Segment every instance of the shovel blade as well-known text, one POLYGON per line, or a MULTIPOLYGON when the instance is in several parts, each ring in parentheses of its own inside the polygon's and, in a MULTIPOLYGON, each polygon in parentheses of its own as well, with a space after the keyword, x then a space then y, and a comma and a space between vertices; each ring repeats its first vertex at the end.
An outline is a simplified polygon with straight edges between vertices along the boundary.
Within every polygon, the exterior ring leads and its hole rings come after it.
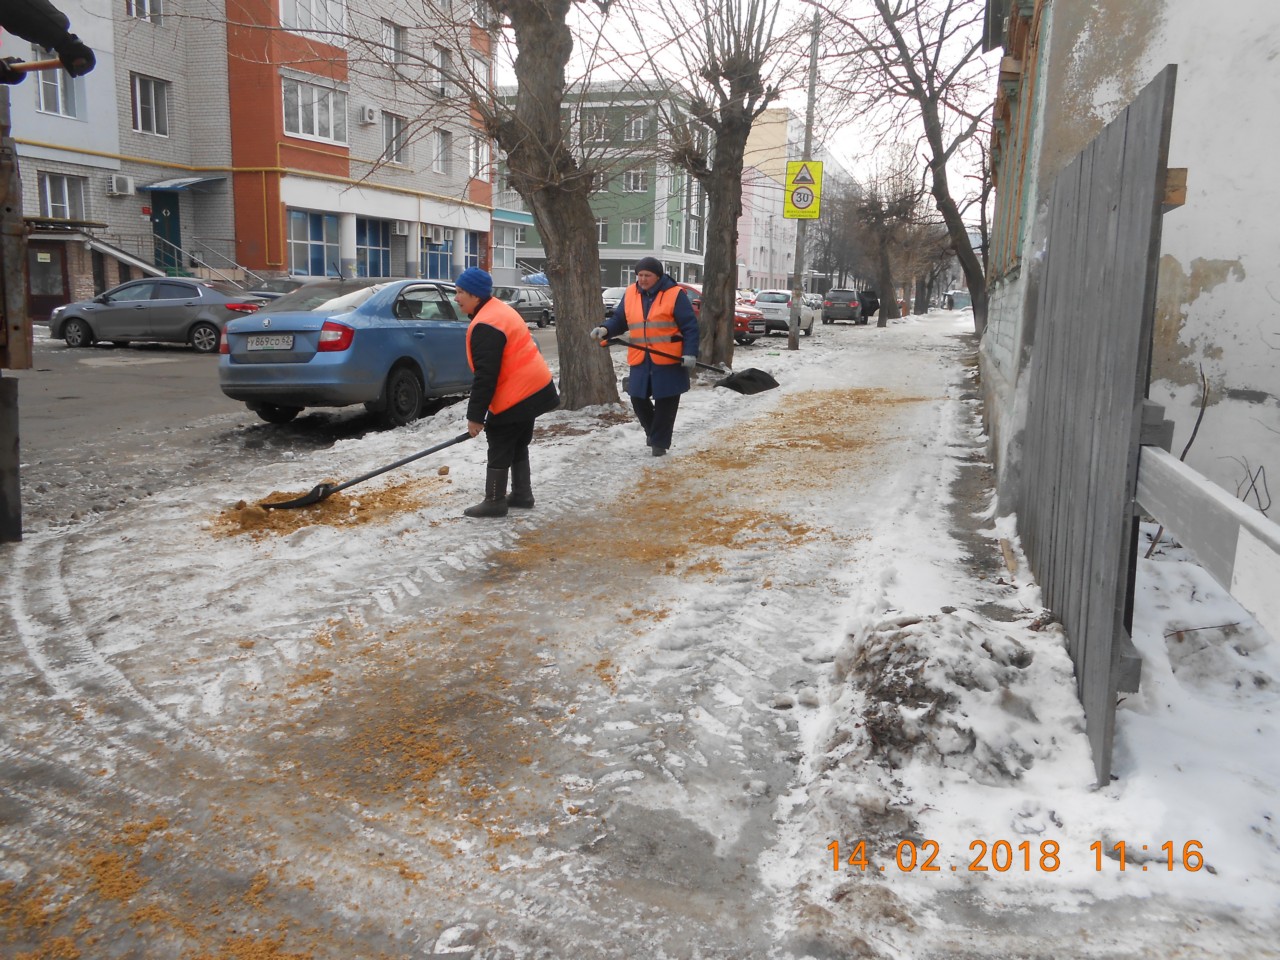
POLYGON ((291 500, 276 502, 266 502, 259 504, 265 509, 295 509, 315 504, 327 498, 334 490, 333 485, 321 483, 305 494, 291 500))
POLYGON ((779 383, 768 372, 755 368, 749 368, 735 373, 716 383, 715 387, 723 387, 742 394, 754 394, 778 387, 779 383))

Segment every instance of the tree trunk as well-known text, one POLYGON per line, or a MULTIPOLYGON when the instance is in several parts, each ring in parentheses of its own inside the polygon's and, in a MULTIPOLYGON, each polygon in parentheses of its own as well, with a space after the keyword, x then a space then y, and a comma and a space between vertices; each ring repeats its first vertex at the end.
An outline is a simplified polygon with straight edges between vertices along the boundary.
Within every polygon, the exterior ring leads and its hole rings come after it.
POLYGON ((879 299, 880 304, 877 327, 887 327, 887 319, 899 317, 896 288, 892 272, 887 231, 881 231, 877 244, 879 299))
POLYGON ((734 315, 736 304, 737 274, 738 222, 742 212, 741 185, 746 136, 749 132, 749 122, 741 137, 733 133, 722 135, 717 142, 714 164, 704 184, 708 192, 708 220, 706 234, 703 293, 699 324, 700 342, 699 357, 705 362, 732 365, 734 350, 734 315))
POLYGON ((916 279, 914 290, 914 300, 913 313, 917 315, 923 315, 928 313, 928 295, 926 279, 922 276, 916 279))
POLYGON ((513 110, 500 110, 489 130, 508 157, 511 184, 529 205, 547 254, 546 269, 556 301, 556 334, 560 365, 559 391, 564 409, 618 402, 617 382, 609 352, 590 339, 589 330, 603 321, 598 250, 594 216, 589 201, 590 179, 580 167, 565 140, 562 112, 566 84, 565 70, 574 42, 566 20, 574 0, 543 0, 537 4, 518 0, 491 0, 494 11, 509 18, 515 35, 517 91, 513 110))

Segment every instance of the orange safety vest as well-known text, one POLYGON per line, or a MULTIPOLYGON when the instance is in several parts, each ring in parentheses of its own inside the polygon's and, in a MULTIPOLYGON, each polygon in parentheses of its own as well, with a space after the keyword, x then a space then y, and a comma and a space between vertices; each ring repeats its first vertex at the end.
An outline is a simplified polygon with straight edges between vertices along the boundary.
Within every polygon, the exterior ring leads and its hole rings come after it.
POLYGON ((475 368, 471 350, 471 332, 478 323, 486 323, 503 333, 506 339, 495 391, 489 405, 489 411, 495 415, 507 410, 541 390, 553 379, 549 368, 520 314, 504 302, 491 298, 479 310, 468 326, 466 347, 468 363, 473 372, 475 368))
POLYGON ((634 283, 628 287, 624 299, 629 338, 632 342, 648 346, 655 353, 649 353, 633 348, 628 350, 628 365, 637 365, 649 356, 656 365, 680 364, 682 357, 680 344, 683 339, 674 315, 676 300, 682 289, 678 285, 659 292, 650 306, 648 318, 645 318, 639 288, 634 283))

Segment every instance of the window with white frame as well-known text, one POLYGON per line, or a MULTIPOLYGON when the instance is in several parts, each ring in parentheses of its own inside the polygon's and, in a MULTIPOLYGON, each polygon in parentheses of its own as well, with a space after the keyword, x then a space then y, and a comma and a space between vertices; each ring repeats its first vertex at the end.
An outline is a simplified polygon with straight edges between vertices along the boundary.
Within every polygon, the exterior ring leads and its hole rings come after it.
POLYGON ((281 26, 290 31, 320 34, 327 42, 334 43, 340 41, 340 35, 346 31, 346 0, 282 0, 281 26))
POLYGON ((286 133, 299 137, 343 144, 347 143, 347 100, 345 92, 328 87, 309 83, 286 77, 282 81, 283 95, 284 125, 286 133))
POLYGON ((676 199, 682 198, 684 193, 685 180, 683 170, 675 169, 671 172, 670 181, 669 197, 676 199))
POLYGON ((435 44, 432 53, 432 73, 428 80, 431 92, 439 96, 451 95, 453 88, 451 78, 453 74, 452 54, 449 49, 435 44))
MULTIPOLYGON (((43 70, 37 73, 36 94, 37 111, 76 119, 80 116, 81 103, 83 99, 81 82, 63 70, 43 70)), ((57 59, 57 54, 49 49, 33 45, 33 61, 57 59)))
POLYGON ((75 220, 83 220, 85 216, 84 198, 86 178, 49 173, 38 173, 39 197, 39 209, 41 217, 75 220))
POLYGON ((167 81, 135 73, 130 73, 133 125, 135 131, 158 136, 168 136, 169 132, 168 120, 171 83, 167 81))
POLYGON ((382 20, 381 24, 382 32, 382 56, 388 63, 403 64, 408 60, 408 28, 388 20, 382 20))
POLYGON ((689 250, 692 252, 699 252, 702 248, 702 223, 700 218, 690 217, 688 223, 688 234, 689 250))
POLYGON ((527 242, 527 227, 524 225, 518 225, 515 229, 515 241, 517 245, 525 245, 527 242))
POLYGON ((648 191, 648 172, 644 170, 634 171, 627 171, 624 175, 624 192, 629 193, 644 193, 648 191))
POLYGON ((488 59, 481 55, 472 53, 472 62, 473 78, 475 85, 483 89, 487 89, 490 83, 490 64, 488 59))
POLYGON ((487 179, 489 174, 490 152, 490 145, 487 138, 477 135, 471 135, 469 149, 468 172, 470 177, 478 179, 487 179))
POLYGON ((447 175, 452 173, 452 134, 448 131, 441 129, 436 129, 433 134, 432 140, 433 144, 431 168, 434 172, 447 175))
POLYGON ((597 218, 595 222, 597 231, 597 241, 601 244, 608 244, 608 226, 609 222, 608 218, 597 218))
POLYGON ((288 237, 290 273, 299 276, 319 276, 336 275, 339 263, 339 223, 337 214, 292 210, 288 210, 289 233, 288 237))
POLYGON ((390 276, 390 222, 385 220, 356 217, 356 275, 362 277, 383 277, 390 276))
POLYGON ((630 245, 645 243, 645 227, 647 222, 645 218, 623 219, 621 243, 630 245))
POLYGON ((390 163, 405 163, 407 155, 406 132, 406 118, 383 111, 382 116, 384 147, 383 157, 390 163))
POLYGON ((599 110, 583 114, 581 125, 583 142, 593 142, 602 141, 607 138, 607 126, 605 114, 599 110))
POLYGON ((681 228, 681 224, 679 220, 674 218, 668 218, 667 222, 666 241, 666 246, 678 248, 680 246, 681 228))
POLYGON ((630 118, 627 120, 624 131, 624 140, 629 141, 641 141, 645 139, 647 126, 647 118, 643 115, 639 115, 630 118))
POLYGON ((517 228, 511 225, 493 224, 493 268, 516 268, 516 260, 517 228))
POLYGON ((125 0, 126 16, 137 19, 154 23, 160 23, 164 10, 164 0, 125 0))

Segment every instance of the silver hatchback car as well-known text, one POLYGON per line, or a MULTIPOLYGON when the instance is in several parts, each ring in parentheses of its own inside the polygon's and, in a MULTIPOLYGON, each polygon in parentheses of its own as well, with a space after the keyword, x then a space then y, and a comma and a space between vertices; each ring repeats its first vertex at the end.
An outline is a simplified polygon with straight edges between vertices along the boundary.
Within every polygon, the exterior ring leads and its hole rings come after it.
POLYGON ((186 278, 153 277, 126 282, 91 299, 54 308, 49 320, 50 338, 64 340, 69 347, 88 347, 101 340, 119 345, 137 341, 187 343, 198 353, 217 354, 225 324, 232 318, 254 312, 267 301, 241 292, 223 292, 208 281, 186 278))

